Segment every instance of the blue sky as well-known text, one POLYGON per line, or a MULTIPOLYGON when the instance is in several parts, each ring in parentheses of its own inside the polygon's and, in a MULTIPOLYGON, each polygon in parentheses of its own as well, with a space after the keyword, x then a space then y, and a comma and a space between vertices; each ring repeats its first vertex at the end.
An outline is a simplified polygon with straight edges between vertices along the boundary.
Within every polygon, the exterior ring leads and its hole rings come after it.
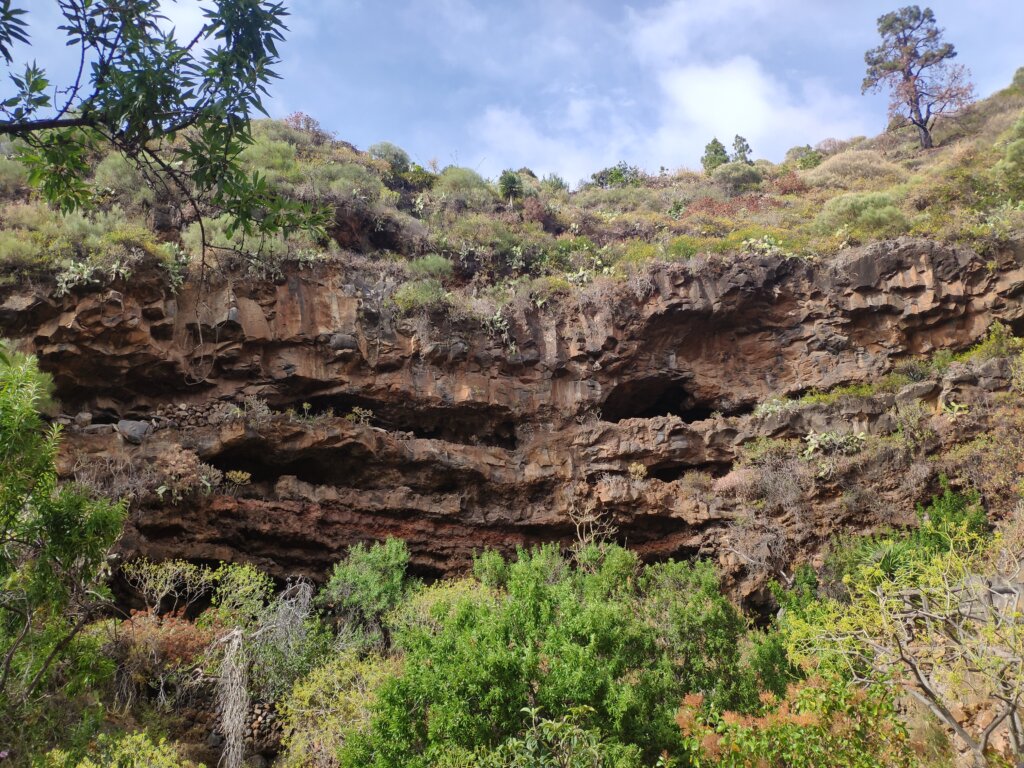
MULTIPOLYGON (((728 144, 737 132, 748 138, 756 156, 779 161, 788 147, 827 138, 879 133, 885 126, 885 96, 860 96, 864 51, 876 43, 875 18, 900 4, 870 0, 652 0, 627 3, 562 0, 286 0, 292 14, 279 72, 284 78, 273 87, 268 107, 274 117, 301 110, 319 119, 326 128, 361 148, 383 139, 402 145, 417 161, 465 165, 493 178, 502 168, 528 166, 539 173, 558 172, 572 183, 622 159, 651 170, 697 166, 704 144, 714 135, 728 144)), ((1008 84, 1016 68, 1024 65, 1024 0, 938 0, 929 3, 983 96, 1008 84)), ((38 31, 32 53, 42 64, 60 53, 57 40, 46 29, 49 0, 32 0, 32 19, 38 31)), ((167 11, 183 33, 197 28, 201 1, 168 2, 167 11)))

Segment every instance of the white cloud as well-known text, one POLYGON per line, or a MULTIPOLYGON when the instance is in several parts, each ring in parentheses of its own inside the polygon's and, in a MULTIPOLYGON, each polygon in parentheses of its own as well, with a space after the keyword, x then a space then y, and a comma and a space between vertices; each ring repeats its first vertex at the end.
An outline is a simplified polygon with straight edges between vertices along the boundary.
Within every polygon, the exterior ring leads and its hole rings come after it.
POLYGON ((706 143, 715 135, 728 146, 734 135, 741 134, 751 143, 755 156, 779 161, 789 146, 815 142, 830 136, 844 137, 868 131, 859 104, 851 97, 831 93, 823 83, 808 80, 790 87, 766 72, 760 64, 750 57, 740 56, 719 64, 692 64, 670 68, 657 75, 662 101, 657 127, 649 140, 646 155, 657 163, 695 165, 706 143))
POLYGON ((600 168, 616 162, 635 140, 635 132, 609 115, 606 104, 576 98, 569 102, 567 119, 551 120, 555 128, 547 129, 540 127, 520 110, 493 106, 488 108, 472 126, 480 144, 480 171, 494 177, 504 167, 528 166, 538 174, 559 173, 572 185, 600 168))
POLYGON ((660 167, 697 167, 706 142, 716 136, 729 147, 735 134, 741 134, 751 143, 755 156, 781 161, 786 149, 796 144, 813 143, 830 136, 844 137, 869 131, 855 98, 834 94, 822 83, 810 80, 790 86, 769 74, 755 59, 743 55, 718 64, 697 63, 649 70, 655 88, 647 99, 656 104, 649 123, 631 122, 622 117, 630 111, 620 99, 569 97, 561 111, 540 122, 518 109, 491 105, 473 125, 473 132, 479 144, 483 172, 493 175, 506 166, 528 165, 538 172, 558 172, 571 182, 588 177, 593 172, 623 159, 652 171, 660 167))
POLYGON ((659 63, 682 60, 694 52, 695 48, 716 48, 730 52, 739 49, 748 33, 755 30, 758 20, 777 13, 779 4, 778 0, 672 0, 663 5, 643 11, 627 8, 629 44, 640 61, 659 63))

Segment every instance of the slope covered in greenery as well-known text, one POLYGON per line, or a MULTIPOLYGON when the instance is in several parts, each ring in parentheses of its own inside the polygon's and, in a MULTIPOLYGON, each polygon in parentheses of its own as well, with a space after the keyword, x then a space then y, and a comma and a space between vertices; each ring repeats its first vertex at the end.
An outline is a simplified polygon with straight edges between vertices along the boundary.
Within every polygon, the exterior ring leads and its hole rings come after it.
POLYGON ((1018 236, 1024 227, 1020 207, 1024 189, 1024 76, 1019 72, 1010 86, 936 126, 937 150, 918 151, 913 133, 902 129, 872 139, 826 140, 814 147, 793 147, 780 165, 764 161, 726 163, 707 173, 684 170, 653 175, 625 164, 602 170, 573 190, 558 176, 539 178, 526 167, 490 182, 468 168, 429 169, 412 162, 402 149, 385 142, 362 152, 325 134, 313 119, 299 115, 282 122, 258 122, 243 164, 287 197, 325 207, 334 221, 319 240, 311 235, 254 239, 229 232, 228 218, 208 218, 203 232, 187 206, 167 189, 151 189, 130 165, 117 155, 96 156, 90 181, 98 193, 96 210, 64 216, 50 210, 30 192, 22 166, 13 159, 0 159, 0 280, 6 283, 55 273, 59 291, 120 276, 145 259, 163 260, 173 281, 197 274, 205 232, 208 262, 227 268, 241 264, 256 277, 280 274, 283 263, 336 259, 389 267, 406 278, 393 300, 404 311, 434 308, 473 316, 483 310, 464 296, 486 296, 490 310, 518 297, 540 302, 598 279, 626 279, 654 260, 676 261, 741 253, 767 253, 819 259, 845 246, 908 234, 967 244, 981 251, 1018 236))
MULTIPOLYGON (((990 522, 985 509, 1020 508, 1019 414, 1021 342, 1000 326, 958 361, 944 355, 882 381, 760 406, 767 413, 896 391, 956 362, 997 359, 1013 372, 1013 390, 999 394, 1005 428, 973 439, 953 459, 965 468, 919 511, 919 529, 836 543, 827 560, 775 585, 776 614, 747 615, 723 595, 715 568, 707 562, 642 564, 632 552, 585 531, 571 551, 541 546, 509 558, 484 550, 464 578, 423 585, 407 573, 408 550, 398 541, 353 548, 320 588, 302 580, 278 585, 252 566, 139 561, 123 566, 121 576, 143 608, 127 614, 109 592, 103 554, 116 536, 124 508, 71 485, 59 487, 54 462, 60 437, 40 414, 48 385, 31 358, 5 353, 0 363, 0 455, 5 460, 0 510, 0 761, 49 766, 240 764, 260 744, 284 766, 503 766, 876 766, 953 765, 952 733, 981 765, 1024 753, 1020 708, 1024 693, 1019 571, 1024 558, 1018 518, 990 522)), ((600 283, 638 278, 651 262, 726 258, 745 252, 818 261, 849 245, 908 235, 967 245, 984 254, 1024 237, 1024 71, 1010 87, 937 126, 936 149, 921 153, 906 132, 793 148, 783 163, 726 162, 709 174, 687 171, 648 174, 624 164, 603 170, 576 188, 522 168, 490 182, 466 167, 424 168, 391 144, 360 151, 329 136, 307 117, 258 123, 242 162, 286 197, 328 208, 331 222, 323 233, 252 241, 215 216, 201 224, 169 190, 150 189, 122 158, 96 154, 88 180, 99 192, 96 209, 64 215, 40 203, 14 159, 0 159, 0 287, 50 280, 58 296, 125 278, 145 263, 160 263, 172 287, 210 270, 263 281, 328 260, 358 271, 386 270, 400 279, 389 299, 398 313, 440 313, 488 323, 511 302, 545 303, 600 283)), ((811 434, 815 441, 762 441, 747 451, 783 454, 789 463, 856 453, 864 437, 811 434)), ((919 406, 894 437, 873 440, 872 449, 914 443, 925 417, 919 406)), ((956 402, 945 404, 950 424, 963 415, 956 402)))

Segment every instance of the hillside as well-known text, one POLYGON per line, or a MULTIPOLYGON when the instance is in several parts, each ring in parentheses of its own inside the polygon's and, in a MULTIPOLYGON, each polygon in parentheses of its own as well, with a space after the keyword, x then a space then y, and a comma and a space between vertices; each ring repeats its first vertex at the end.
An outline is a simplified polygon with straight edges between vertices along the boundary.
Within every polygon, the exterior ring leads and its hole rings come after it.
MULTIPOLYGON (((259 123, 245 161, 285 195, 330 209, 325 232, 257 243, 228 236, 224 219, 207 221, 208 248, 183 201, 149 188, 116 156, 96 156, 91 181, 102 193, 97 211, 61 215, 39 202, 15 160, 0 160, 0 335, 52 377, 54 402, 45 421, 64 427, 57 464, 60 479, 126 505, 125 526, 108 564, 117 612, 96 619, 89 647, 109 676, 94 688, 68 689, 68 707, 31 723, 39 746, 62 746, 52 734, 91 711, 104 725, 171 737, 191 759, 216 763, 225 737, 215 689, 236 662, 223 638, 254 636, 251 699, 242 706, 248 756, 280 765, 542 765, 509 757, 526 740, 576 739, 601 757, 581 765, 728 765, 721 744, 755 744, 750 755, 772 756, 778 733, 803 732, 820 750, 854 742, 866 761, 835 765, 954 765, 961 747, 924 707, 880 684, 854 693, 862 668, 841 678, 805 633, 834 604, 857 605, 860 567, 867 593, 884 581, 940 561, 988 575, 1000 542, 1019 542, 1024 419, 1024 69, 1009 87, 937 127, 935 149, 922 153, 902 131, 793 149, 784 163, 728 163, 711 174, 609 167, 575 189, 523 169, 492 183, 466 168, 424 169, 391 144, 360 151, 300 117, 259 123), (170 577, 149 573, 149 561, 172 563, 170 577)), ((995 722, 999 697, 967 696, 957 706, 967 734, 995 722)), ((1019 737, 1015 713, 991 734, 991 766, 1019 737)), ((62 669, 55 690, 80 673, 62 669)))

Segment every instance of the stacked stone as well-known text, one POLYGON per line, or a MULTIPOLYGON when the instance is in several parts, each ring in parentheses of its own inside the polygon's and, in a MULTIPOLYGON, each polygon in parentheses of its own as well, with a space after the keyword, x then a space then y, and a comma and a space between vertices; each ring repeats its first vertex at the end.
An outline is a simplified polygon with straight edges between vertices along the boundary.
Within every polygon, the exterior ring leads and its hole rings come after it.
POLYGON ((217 401, 210 403, 187 404, 183 403, 168 403, 159 405, 154 414, 154 429, 173 428, 198 427, 221 424, 231 420, 237 413, 237 407, 230 403, 217 401))

